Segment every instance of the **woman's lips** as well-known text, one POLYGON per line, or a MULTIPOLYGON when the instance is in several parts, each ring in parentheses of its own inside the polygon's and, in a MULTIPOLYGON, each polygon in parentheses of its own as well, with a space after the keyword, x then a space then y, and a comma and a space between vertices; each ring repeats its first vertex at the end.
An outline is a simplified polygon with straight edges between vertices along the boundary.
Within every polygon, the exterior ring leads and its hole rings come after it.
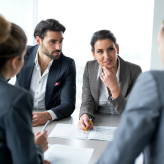
POLYGON ((109 64, 113 61, 111 60, 109 60, 102 63, 106 64, 109 64))

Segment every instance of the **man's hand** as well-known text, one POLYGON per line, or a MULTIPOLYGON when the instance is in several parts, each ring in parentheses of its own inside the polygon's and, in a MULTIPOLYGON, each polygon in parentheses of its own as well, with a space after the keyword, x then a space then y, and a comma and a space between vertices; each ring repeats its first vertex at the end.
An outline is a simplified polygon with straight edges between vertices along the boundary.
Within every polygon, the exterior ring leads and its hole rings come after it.
POLYGON ((42 125, 46 123, 47 121, 52 119, 51 114, 50 116, 49 112, 45 111, 46 112, 33 112, 32 125, 33 127, 36 126, 42 125))
POLYGON ((93 122, 91 121, 90 125, 89 123, 90 119, 88 115, 87 114, 83 114, 80 118, 78 125, 78 129, 79 128, 83 130, 87 127, 86 126, 92 130, 93 130, 93 122))

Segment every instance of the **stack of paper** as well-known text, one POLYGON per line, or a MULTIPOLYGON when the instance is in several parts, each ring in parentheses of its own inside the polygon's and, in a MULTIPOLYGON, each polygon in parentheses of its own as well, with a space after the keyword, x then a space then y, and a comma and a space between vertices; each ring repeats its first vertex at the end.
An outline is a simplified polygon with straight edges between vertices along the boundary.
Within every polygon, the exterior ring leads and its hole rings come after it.
POLYGON ((52 145, 44 154, 44 159, 47 160, 53 164, 88 164, 94 151, 94 149, 88 148, 80 148, 67 146, 55 144, 56 145, 52 145))

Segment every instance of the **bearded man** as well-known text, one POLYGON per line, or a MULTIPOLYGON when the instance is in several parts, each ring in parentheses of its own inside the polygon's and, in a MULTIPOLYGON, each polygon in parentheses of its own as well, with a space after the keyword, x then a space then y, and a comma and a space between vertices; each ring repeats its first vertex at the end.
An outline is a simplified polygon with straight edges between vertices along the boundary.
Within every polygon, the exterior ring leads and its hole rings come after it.
POLYGON ((64 118, 70 116, 73 112, 75 108, 76 92, 76 71, 75 64, 74 60, 66 56, 62 53, 63 35, 65 31, 65 27, 56 20, 52 19, 48 19, 40 22, 36 27, 34 32, 34 36, 38 45, 32 46, 27 46, 27 52, 24 59, 24 65, 17 77, 16 85, 24 88, 28 90, 33 94, 34 100, 33 126, 37 126, 45 124, 49 120, 56 120, 64 118), (35 110, 40 110, 40 112, 36 112, 35 110))

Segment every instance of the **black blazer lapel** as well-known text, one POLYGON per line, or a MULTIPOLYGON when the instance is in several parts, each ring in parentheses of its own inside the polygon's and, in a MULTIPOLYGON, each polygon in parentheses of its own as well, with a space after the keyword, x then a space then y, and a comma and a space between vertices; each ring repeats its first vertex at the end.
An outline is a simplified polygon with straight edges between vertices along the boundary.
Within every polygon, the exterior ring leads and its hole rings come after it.
POLYGON ((120 73, 119 77, 120 75, 119 79, 120 89, 123 96, 126 97, 126 95, 128 88, 129 87, 131 83, 130 72, 128 67, 125 61, 120 57, 119 56, 120 62, 120 73))
POLYGON ((24 75, 24 88, 28 90, 30 89, 31 80, 34 67, 35 63, 35 59, 38 48, 38 46, 33 47, 35 48, 29 50, 25 57, 24 72, 22 73, 24 73, 23 77, 24 75))
POLYGON ((63 54, 61 54, 60 58, 58 60, 54 60, 51 67, 50 68, 49 72, 46 86, 45 101, 45 106, 46 108, 48 104, 50 99, 56 83, 60 73, 61 69, 61 64, 63 56, 63 54))

